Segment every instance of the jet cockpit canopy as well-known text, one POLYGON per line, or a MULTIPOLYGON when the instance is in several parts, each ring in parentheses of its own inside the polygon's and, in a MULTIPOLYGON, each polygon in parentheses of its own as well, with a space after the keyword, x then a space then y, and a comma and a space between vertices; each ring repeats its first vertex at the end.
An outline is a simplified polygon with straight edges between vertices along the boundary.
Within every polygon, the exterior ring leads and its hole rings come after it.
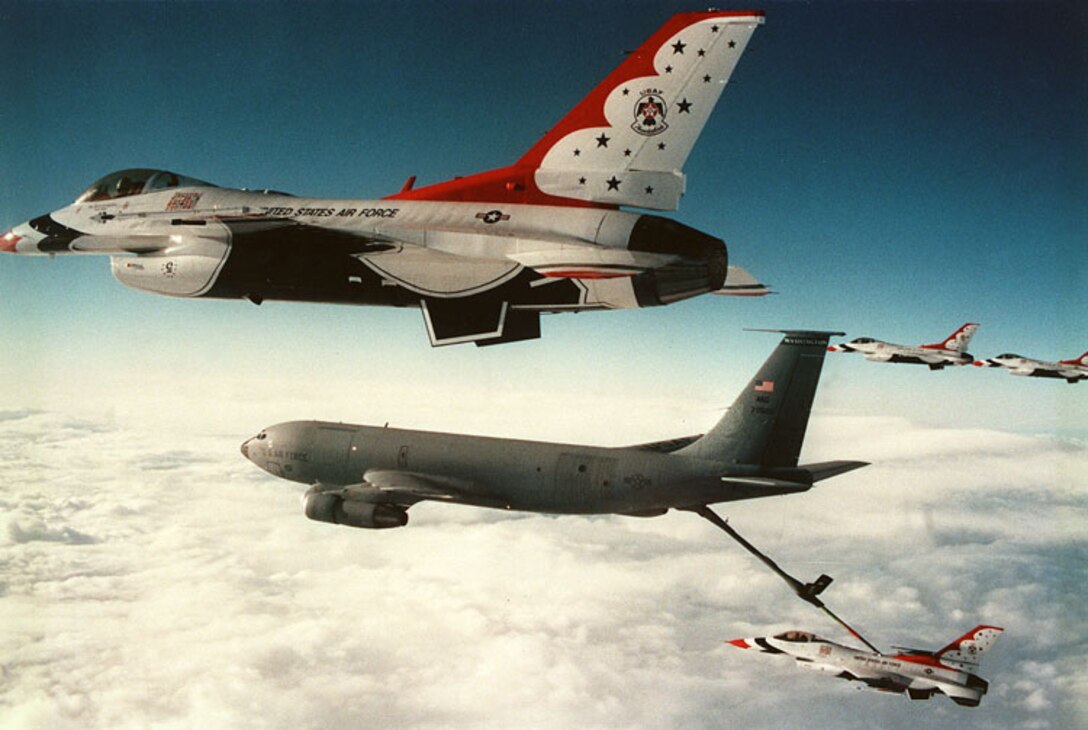
POLYGON ((76 199, 74 203, 80 203, 111 200, 170 188, 198 186, 216 187, 209 183, 193 178, 162 170, 135 168, 114 172, 96 181, 76 199))
POLYGON ((803 643, 815 641, 822 641, 819 637, 809 632, 793 630, 778 634, 774 638, 779 640, 803 643))
POLYGON ((1004 354, 997 355, 995 359, 1024 359, 1020 355, 1013 353, 1002 353, 1004 354))

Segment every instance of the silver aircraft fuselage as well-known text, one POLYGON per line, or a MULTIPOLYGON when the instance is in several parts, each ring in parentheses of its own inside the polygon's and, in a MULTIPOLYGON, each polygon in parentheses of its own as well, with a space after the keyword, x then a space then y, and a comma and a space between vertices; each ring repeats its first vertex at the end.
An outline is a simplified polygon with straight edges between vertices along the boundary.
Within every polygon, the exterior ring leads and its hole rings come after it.
POLYGON ((406 483, 433 486, 440 501, 536 512, 578 514, 658 514, 672 508, 804 491, 811 485, 787 479, 798 478, 796 469, 781 469, 779 475, 757 475, 756 467, 661 452, 649 447, 609 448, 309 421, 296 421, 270 426, 241 446, 244 455, 267 472, 289 480, 331 488, 370 483, 391 479, 389 489, 394 492, 406 483))

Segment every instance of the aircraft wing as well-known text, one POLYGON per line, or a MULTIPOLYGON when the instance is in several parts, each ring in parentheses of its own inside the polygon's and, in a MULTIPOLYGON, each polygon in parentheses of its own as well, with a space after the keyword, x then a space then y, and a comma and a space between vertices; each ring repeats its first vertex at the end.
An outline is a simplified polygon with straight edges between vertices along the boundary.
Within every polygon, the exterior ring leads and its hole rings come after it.
POLYGON ((505 503, 482 494, 474 482, 453 477, 400 470, 371 469, 366 472, 362 483, 348 486, 343 489, 346 497, 371 502, 385 502, 407 505, 426 500, 444 501, 494 507, 505 507, 505 503))
POLYGON ((389 237, 305 224, 286 218, 239 214, 235 215, 219 215, 207 221, 194 220, 185 222, 186 227, 217 223, 224 225, 236 239, 244 239, 258 245, 262 244, 295 246, 303 245, 313 254, 324 252, 347 255, 360 255, 396 249, 397 241, 389 237))
POLYGON ((858 676, 856 680, 864 683, 874 689, 897 692, 903 692, 911 686, 913 680, 906 676, 891 672, 881 671, 878 675, 872 676, 858 676))

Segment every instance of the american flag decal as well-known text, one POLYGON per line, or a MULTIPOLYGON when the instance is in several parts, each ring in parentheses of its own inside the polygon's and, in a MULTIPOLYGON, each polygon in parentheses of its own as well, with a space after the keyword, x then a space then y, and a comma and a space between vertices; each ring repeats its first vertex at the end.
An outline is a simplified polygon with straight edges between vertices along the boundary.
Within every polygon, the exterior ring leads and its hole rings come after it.
POLYGON ((774 381, 766 380, 756 381, 754 388, 754 392, 769 393, 774 392, 774 381))

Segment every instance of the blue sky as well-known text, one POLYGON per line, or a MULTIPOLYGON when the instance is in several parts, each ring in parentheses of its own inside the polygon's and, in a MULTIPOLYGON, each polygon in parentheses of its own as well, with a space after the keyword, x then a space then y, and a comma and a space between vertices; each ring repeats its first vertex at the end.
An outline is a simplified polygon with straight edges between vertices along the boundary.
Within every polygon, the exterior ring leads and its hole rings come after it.
MULTIPOLYGON (((706 297, 660 309, 545 317, 542 339, 508 346, 430 348, 419 312, 300 304, 170 300, 121 287, 102 257, 0 257, 0 520, 5 572, 0 608, 0 726, 46 726, 357 727, 361 716, 385 726, 717 727, 727 717, 746 727, 1072 726, 1087 713, 1085 581, 1087 387, 965 367, 937 373, 829 354, 804 457, 874 462, 802 496, 731 505, 727 512, 747 535, 799 575, 834 574, 827 602, 881 645, 933 646, 983 621, 1009 629, 984 673, 994 688, 978 711, 865 694, 721 647, 720 640, 795 627, 847 638, 695 517, 560 519, 428 504, 414 507, 409 529, 377 533, 318 526, 299 515, 296 485, 275 481, 240 458, 238 443, 271 422, 309 418, 615 445, 696 433, 712 425, 778 339, 741 328, 816 327, 911 344, 939 340, 968 319, 983 323, 970 348, 979 357, 1011 350, 1053 360, 1088 350, 1088 134, 1088 14, 1075 3, 823 3, 747 4, 768 11, 687 165, 688 191, 676 218, 727 240, 731 256, 780 292, 761 301, 706 297)), ((379 198, 416 174, 421 184, 509 164, 672 13, 697 7, 683 2, 63 3, 0 1, 0 230, 69 203, 94 179, 121 167, 163 167, 221 184, 333 197, 379 198)))

